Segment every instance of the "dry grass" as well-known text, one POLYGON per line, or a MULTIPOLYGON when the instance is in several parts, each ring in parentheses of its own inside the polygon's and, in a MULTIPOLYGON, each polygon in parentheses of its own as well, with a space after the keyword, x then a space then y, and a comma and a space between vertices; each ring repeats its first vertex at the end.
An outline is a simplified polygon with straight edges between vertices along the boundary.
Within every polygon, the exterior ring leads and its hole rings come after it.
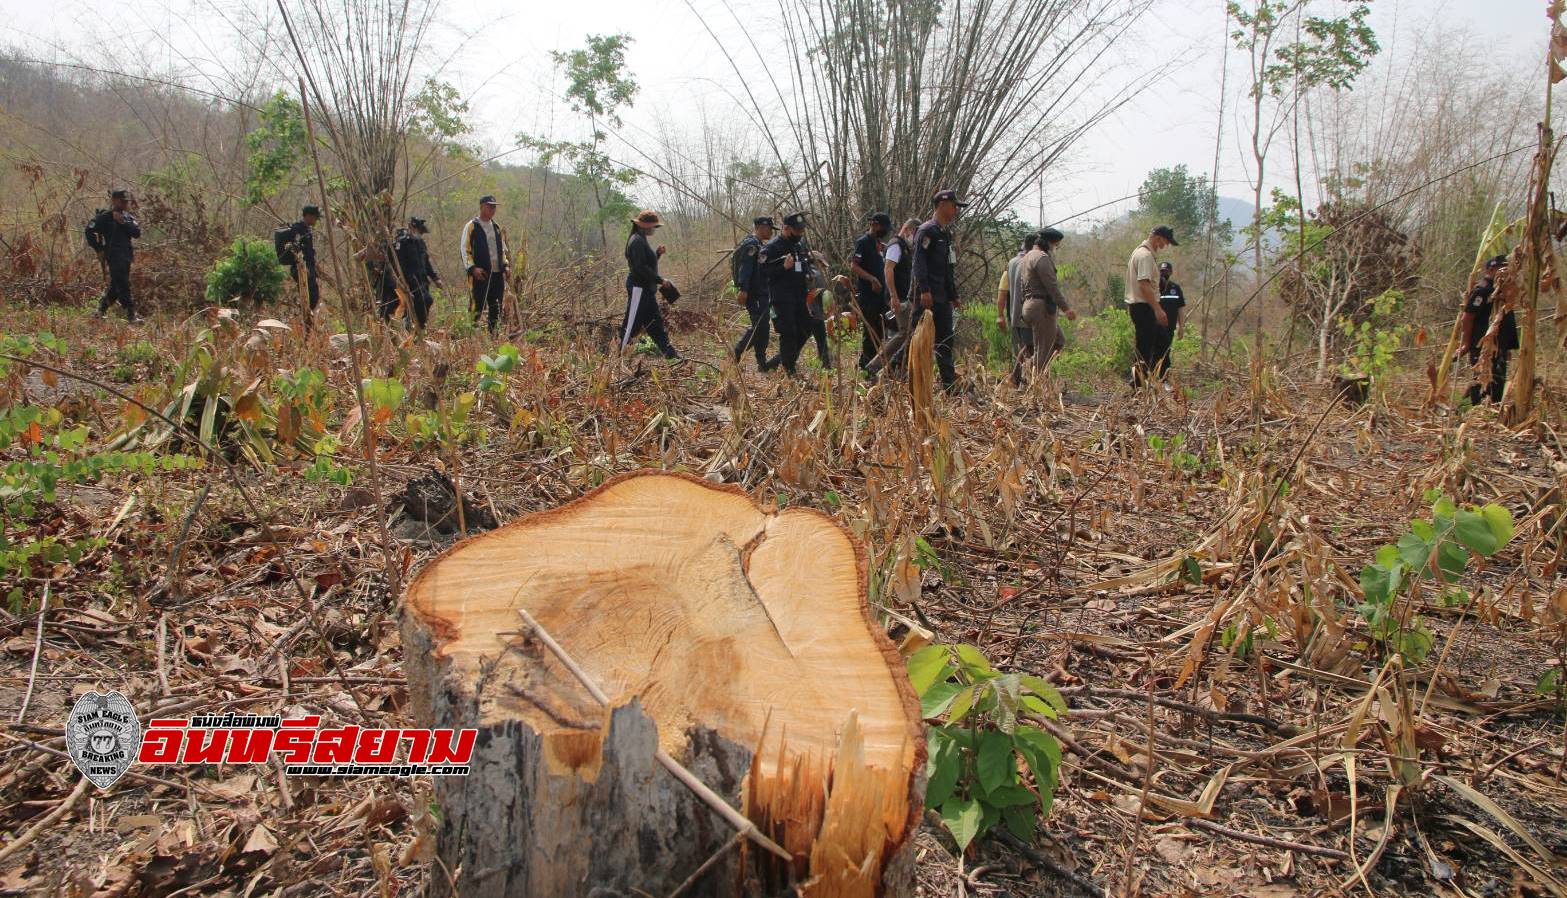
MULTIPOLYGON (((1388 406, 1350 408, 1288 371, 1264 384, 1221 370, 1190 400, 1131 395, 1121 386, 1067 384, 1064 402, 1012 390, 980 371, 964 398, 932 398, 926 427, 901 384, 863 390, 848 369, 787 381, 725 366, 717 316, 685 307, 673 320, 677 344, 699 363, 612 362, 583 334, 528 341, 502 401, 485 406, 485 443, 462 449, 461 483, 501 520, 562 503, 621 471, 658 466, 740 483, 766 501, 817 506, 841 516, 866 545, 874 601, 948 640, 975 643, 1000 665, 1051 678, 1071 700, 1072 714, 1057 727, 1069 751, 1056 807, 1031 847, 991 839, 961 860, 937 828, 920 835, 921 888, 926 895, 1077 894, 1063 871, 1119 894, 1316 894, 1346 887, 1373 894, 1550 894, 1537 873, 1555 864, 1439 774, 1484 793, 1551 852, 1567 854, 1562 717, 1532 691, 1566 611, 1559 504, 1567 454, 1552 423, 1510 432, 1479 410, 1464 424, 1414 408, 1422 383, 1393 384, 1388 406), (1423 508, 1422 491, 1435 486, 1462 500, 1503 502, 1520 522, 1516 540, 1467 583, 1479 597, 1469 610, 1428 608, 1438 644, 1426 666, 1383 674, 1353 610, 1359 567, 1423 508), (1422 782, 1392 801, 1393 758, 1401 735, 1417 742, 1422 782), (1402 719, 1377 689, 1403 676, 1417 706, 1402 719), (1191 462, 1150 448, 1148 434, 1184 435, 1191 462), (1179 577, 1189 556, 1202 576, 1179 577)), ((366 500, 362 429, 348 427, 343 457, 360 477, 347 489, 304 480, 305 457, 240 466, 277 539, 273 543, 218 470, 108 480, 64 494, 40 525, 110 540, 80 563, 46 572, 52 596, 35 677, 36 606, 0 614, 0 704, 12 709, 33 686, 27 719, 0 728, 0 827, 12 839, 69 797, 78 775, 59 755, 63 719, 76 693, 122 688, 140 710, 309 710, 341 723, 404 723, 396 597, 389 593, 379 531, 383 509, 366 500)), ((285 779, 277 769, 165 768, 93 792, 7 861, 0 886, 18 893, 92 895, 407 893, 434 876, 428 784, 419 781, 285 779)), ((146 338, 168 359, 184 357, 193 329, 164 322, 137 335, 69 313, 9 309, 7 331, 62 333, 73 348, 60 367, 107 381, 116 348, 146 338)), ((412 404, 453 395, 489 341, 441 335, 437 344, 382 349, 373 374, 397 373, 412 404)), ((258 371, 318 364, 337 390, 331 430, 353 417, 344 356, 285 336, 243 363, 258 371)), ((91 425, 97 443, 121 426, 122 404, 33 374, 28 393, 91 425)), ((436 463, 437 453, 407 440, 394 416, 376 445, 387 497, 436 463)), ((393 562, 405 577, 448 542, 407 522, 394 527, 393 562)), ((1541 421, 1560 421, 1560 394, 1546 396, 1541 421)), ((142 386, 153 401, 177 384, 142 386)))

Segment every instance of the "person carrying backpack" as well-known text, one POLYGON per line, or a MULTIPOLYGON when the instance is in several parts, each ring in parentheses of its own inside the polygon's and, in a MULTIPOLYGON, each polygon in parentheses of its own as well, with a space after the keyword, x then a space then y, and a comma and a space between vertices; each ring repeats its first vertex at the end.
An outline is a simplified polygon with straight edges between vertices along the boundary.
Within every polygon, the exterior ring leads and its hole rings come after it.
POLYGON ((87 244, 97 255, 104 267, 107 279, 105 290, 100 299, 95 317, 104 318, 111 303, 117 302, 125 309, 128 323, 137 324, 140 320, 135 311, 131 292, 130 275, 134 252, 132 240, 141 237, 140 225, 130 210, 130 197, 127 189, 117 188, 109 192, 111 203, 109 210, 99 210, 85 229, 84 236, 87 244))
POLYGON ((320 295, 317 276, 317 263, 313 240, 313 229, 321 217, 320 207, 314 205, 304 205, 301 211, 301 217, 297 222, 274 230, 274 246, 279 262, 289 267, 291 280, 308 294, 309 309, 313 316, 318 306, 320 295), (305 270, 305 280, 301 283, 299 267, 302 262, 305 270))

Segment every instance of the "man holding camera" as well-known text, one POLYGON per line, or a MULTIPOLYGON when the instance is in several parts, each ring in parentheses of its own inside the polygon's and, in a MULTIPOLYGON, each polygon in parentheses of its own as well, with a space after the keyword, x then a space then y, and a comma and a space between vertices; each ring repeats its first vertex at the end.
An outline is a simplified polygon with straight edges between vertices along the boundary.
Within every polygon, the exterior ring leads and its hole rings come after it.
POLYGON ((141 229, 130 209, 130 197, 127 189, 117 188, 109 192, 111 203, 108 210, 99 210, 85 230, 86 243, 96 253, 106 273, 107 283, 96 312, 96 318, 104 318, 111 303, 117 302, 125 309, 128 323, 135 324, 141 320, 135 313, 131 290, 130 275, 134 252, 132 240, 141 237, 141 229))

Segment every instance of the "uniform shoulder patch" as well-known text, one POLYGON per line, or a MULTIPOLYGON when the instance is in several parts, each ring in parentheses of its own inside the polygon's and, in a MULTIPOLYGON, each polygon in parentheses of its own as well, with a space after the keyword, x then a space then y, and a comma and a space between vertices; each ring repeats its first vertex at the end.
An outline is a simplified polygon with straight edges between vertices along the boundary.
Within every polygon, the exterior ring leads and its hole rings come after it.
POLYGON ((925 236, 921 242, 921 247, 927 249, 929 248, 931 242, 931 238, 929 236, 925 236))
POLYGON ((748 254, 753 256, 757 255, 760 251, 761 247, 756 244, 752 244, 748 250, 748 254))

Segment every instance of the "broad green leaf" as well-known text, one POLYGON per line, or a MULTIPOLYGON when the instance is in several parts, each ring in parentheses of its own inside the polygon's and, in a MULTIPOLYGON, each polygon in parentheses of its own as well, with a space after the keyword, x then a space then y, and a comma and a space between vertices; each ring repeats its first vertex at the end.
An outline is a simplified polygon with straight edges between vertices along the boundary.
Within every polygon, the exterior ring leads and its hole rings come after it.
POLYGON ((907 662, 908 674, 912 685, 917 694, 922 695, 935 683, 945 679, 944 670, 950 672, 951 668, 947 663, 948 651, 945 645, 933 644, 924 647, 914 653, 907 662))
POLYGON ((977 800, 951 797, 941 805, 940 815, 943 823, 952 835, 961 850, 965 850, 979 832, 983 816, 982 808, 977 800))
POLYGON ((1507 543, 1511 538, 1514 532, 1514 525, 1512 515, 1505 507, 1492 503, 1481 508, 1479 512, 1490 528, 1499 546, 1507 543))
POLYGON ((973 706, 978 692, 983 687, 975 686, 960 686, 959 690, 952 703, 949 710, 949 721, 956 723, 960 722, 966 717, 973 706))
POLYGON ((1002 810, 1002 820, 1008 831, 1014 836, 1026 844, 1031 844, 1034 838, 1037 818, 1033 808, 1025 805, 1007 807, 1002 810))
POLYGON ((1461 508, 1457 513, 1455 531, 1457 538, 1464 546, 1477 554, 1487 557, 1495 553, 1501 544, 1486 518, 1481 514, 1461 508))
POLYGON ((1064 714, 1067 710, 1067 704, 1056 688, 1043 678, 1026 674, 1021 680, 1023 686, 1045 701, 1057 713, 1046 715, 1054 719, 1059 714, 1064 714))
POLYGON ((1456 582, 1466 569, 1468 560, 1468 555, 1461 547, 1450 541, 1441 543, 1437 553, 1437 560, 1438 566, 1442 573, 1444 581, 1449 583, 1456 582))
POLYGON ((1202 585, 1202 570, 1200 562, 1194 556, 1186 556, 1181 563, 1182 578, 1190 585, 1202 585))
POLYGON ((1375 558, 1375 562, 1383 567, 1390 568, 1401 559, 1401 554, 1397 546, 1391 545, 1384 545, 1378 549, 1375 558))
POLYGON ((1457 510, 1455 503, 1450 497, 1443 495, 1435 500, 1432 505, 1433 517, 1452 517, 1457 510))
POLYGON ((930 736, 930 755, 927 762, 927 774, 926 807, 939 808, 952 794, 960 773, 962 761, 961 750, 954 741, 941 735, 939 730, 932 729, 930 736))
POLYGON ((1035 794, 1024 786, 1013 783, 1000 786, 996 789, 988 792, 982 799, 986 803, 1002 808, 1033 804, 1037 798, 1035 794))
POLYGON ((1013 673, 1000 676, 993 682, 996 699, 996 726, 1002 733, 1011 734, 1016 726, 1021 694, 1021 688, 1018 674, 1013 673))
POLYGON ((967 671, 976 676, 986 675, 993 673, 990 663, 981 651, 972 645, 960 644, 955 647, 959 659, 967 671))
POLYGON ((993 826, 1000 821, 1002 809, 981 799, 980 804, 982 815, 978 831, 978 835, 982 836, 990 831, 993 826))
POLYGON ((1375 605, 1385 605, 1396 592, 1399 586, 1399 572, 1402 566, 1395 560, 1391 568, 1382 564, 1367 565, 1363 568, 1360 578, 1360 584, 1367 601, 1375 605))
POLYGON ((1404 565, 1414 570, 1419 571, 1426 569, 1431 556, 1432 546, 1428 540, 1414 533, 1406 533, 1398 539, 1397 547, 1400 558, 1404 565))
POLYGON ((1553 666, 1544 671, 1537 681, 1535 693, 1542 696, 1550 696, 1557 692, 1561 683, 1562 668, 1553 666))
POLYGON ((1411 522, 1411 531, 1413 535, 1428 543, 1434 541, 1435 531, 1430 521, 1418 519, 1411 522))
POLYGON ((921 695, 921 708, 922 716, 926 719, 932 719, 938 717, 948 709, 960 692, 964 692, 968 688, 960 684, 948 682, 938 682, 921 695))
POLYGON ((988 730, 980 733, 979 746, 976 767, 980 786, 987 793, 1016 781, 1016 765, 1012 738, 1006 734, 995 730, 988 730))

